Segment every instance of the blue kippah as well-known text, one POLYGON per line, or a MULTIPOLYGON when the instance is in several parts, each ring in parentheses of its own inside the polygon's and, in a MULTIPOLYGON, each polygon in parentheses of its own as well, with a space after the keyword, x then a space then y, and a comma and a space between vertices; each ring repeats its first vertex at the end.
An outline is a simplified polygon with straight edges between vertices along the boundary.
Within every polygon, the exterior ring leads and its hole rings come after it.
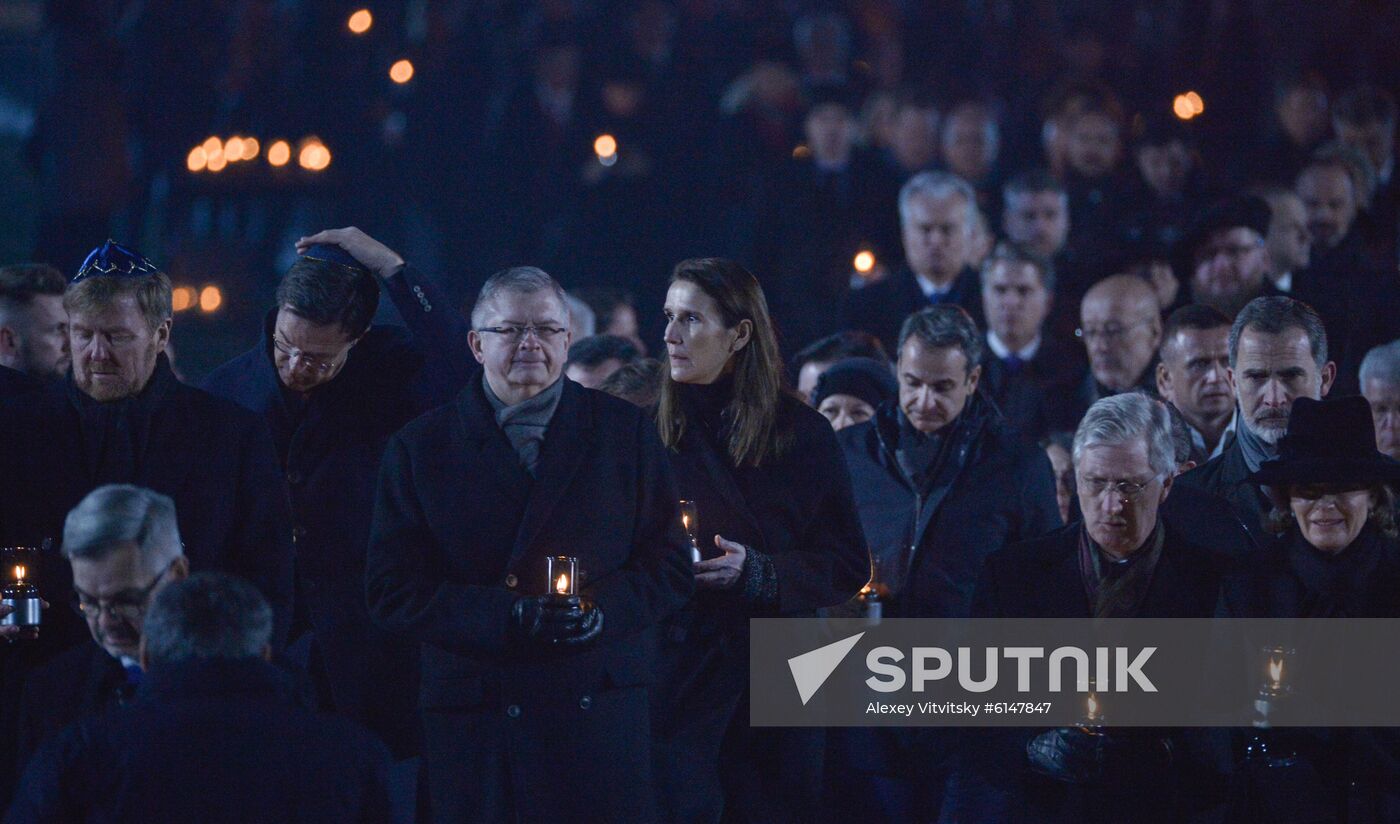
POLYGON ((104 276, 124 278, 137 278, 155 274, 161 270, 138 252, 109 239, 101 246, 93 250, 87 257, 70 283, 76 283, 90 277, 104 276))
POLYGON ((337 264, 345 266, 368 275, 369 271, 364 265, 338 245, 332 244, 316 244, 309 247, 302 253, 301 258, 337 264))

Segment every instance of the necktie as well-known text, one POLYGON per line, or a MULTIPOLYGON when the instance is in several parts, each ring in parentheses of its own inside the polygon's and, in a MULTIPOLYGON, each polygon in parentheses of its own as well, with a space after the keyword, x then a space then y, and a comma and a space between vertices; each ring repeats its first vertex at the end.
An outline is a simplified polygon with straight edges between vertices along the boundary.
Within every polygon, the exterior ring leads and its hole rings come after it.
POLYGON ((1024 367, 1026 362, 1017 355, 1011 354, 1002 360, 1008 373, 1012 375, 1018 374, 1024 367))

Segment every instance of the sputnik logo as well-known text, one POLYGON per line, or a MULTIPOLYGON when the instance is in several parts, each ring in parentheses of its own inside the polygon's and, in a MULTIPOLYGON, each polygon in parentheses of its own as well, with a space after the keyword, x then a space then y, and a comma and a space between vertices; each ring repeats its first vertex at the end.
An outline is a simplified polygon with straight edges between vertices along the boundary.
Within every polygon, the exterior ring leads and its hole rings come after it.
POLYGON ((862 632, 789 659, 788 663, 804 707, 866 633, 862 632))

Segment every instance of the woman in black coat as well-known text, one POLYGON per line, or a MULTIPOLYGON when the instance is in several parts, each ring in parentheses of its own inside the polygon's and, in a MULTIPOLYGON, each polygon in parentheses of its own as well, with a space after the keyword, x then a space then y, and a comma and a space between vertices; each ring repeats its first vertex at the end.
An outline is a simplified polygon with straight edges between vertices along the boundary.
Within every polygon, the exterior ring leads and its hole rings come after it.
POLYGON ((785 389, 776 337, 760 285, 741 265, 723 259, 693 259, 677 265, 665 301, 667 362, 657 413, 659 432, 670 453, 681 496, 696 503, 695 535, 704 559, 694 564, 697 595, 669 629, 663 657, 667 667, 658 703, 657 769, 666 820, 690 822, 812 820, 819 793, 823 739, 820 730, 751 729, 748 722, 748 620, 752 617, 813 615, 817 609, 842 603, 855 595, 868 578, 868 557, 844 458, 828 422, 785 389))
MULTIPOLYGON (((1278 459, 1263 464, 1250 480, 1270 488, 1275 507, 1268 522, 1277 539, 1252 564, 1246 596, 1235 596, 1236 610, 1252 616, 1287 619, 1400 618, 1400 552, 1391 486, 1400 482, 1400 464, 1377 451, 1372 418, 1367 401, 1355 396, 1323 401, 1295 400, 1278 459)), ((1275 730, 1275 752, 1299 756, 1290 764, 1246 762, 1247 792, 1241 819, 1266 816, 1276 822, 1343 820, 1354 822, 1400 821, 1400 737, 1393 728, 1358 728, 1275 730)), ((1307 632, 1309 620, 1298 622, 1299 632, 1307 632)))

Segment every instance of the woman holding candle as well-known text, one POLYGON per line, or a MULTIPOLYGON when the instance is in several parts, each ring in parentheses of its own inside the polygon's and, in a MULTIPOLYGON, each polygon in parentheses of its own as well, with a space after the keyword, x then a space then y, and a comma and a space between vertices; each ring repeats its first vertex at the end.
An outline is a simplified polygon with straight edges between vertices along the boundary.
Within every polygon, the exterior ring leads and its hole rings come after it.
POLYGON ((756 730, 748 727, 748 618, 804 615, 851 599, 867 579, 868 559, 844 459, 828 421, 785 388, 775 332, 759 282, 739 264, 723 259, 691 259, 676 265, 665 301, 667 362, 657 412, 659 432, 670 453, 682 497, 695 502, 704 559, 694 564, 697 592, 690 606, 671 626, 657 727, 658 776, 667 821, 717 821, 720 815, 769 821, 811 820, 819 795, 822 743, 820 730, 756 730))
MULTIPOLYGON (((1279 443, 1279 458, 1263 464, 1250 480, 1269 488, 1275 507, 1268 520, 1276 539, 1251 565, 1248 583, 1233 596, 1235 612, 1255 617, 1320 619, 1400 617, 1400 546, 1395 525, 1393 484, 1400 483, 1400 463, 1376 450, 1373 422, 1367 401, 1358 396, 1329 400, 1298 399, 1293 403, 1287 431, 1279 443)), ((1352 822, 1395 821, 1400 815, 1400 735, 1392 728, 1358 728, 1273 730, 1267 769, 1246 769, 1246 815, 1278 821, 1345 820, 1352 822), (1286 765, 1276 759, 1291 755, 1286 765)), ((1288 665, 1280 665, 1270 672, 1270 690, 1281 691, 1290 678, 1288 665)))

